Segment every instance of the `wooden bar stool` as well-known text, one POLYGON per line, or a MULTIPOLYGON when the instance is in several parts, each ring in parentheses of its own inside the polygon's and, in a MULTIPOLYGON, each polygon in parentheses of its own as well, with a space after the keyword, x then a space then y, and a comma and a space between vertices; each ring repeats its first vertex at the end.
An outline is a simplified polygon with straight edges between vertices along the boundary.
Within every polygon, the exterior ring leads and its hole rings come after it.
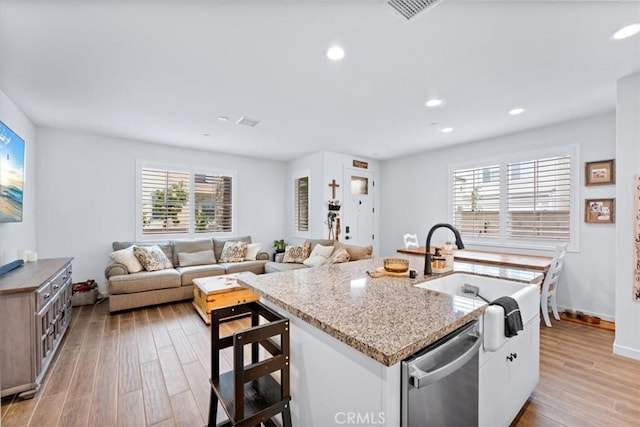
POLYGON ((208 426, 216 426, 217 408, 219 401, 229 419, 217 426, 255 426, 261 423, 267 426, 275 425, 271 418, 281 412, 284 427, 291 427, 289 377, 290 373, 289 354, 289 321, 257 301, 214 309, 211 313, 211 341, 212 349, 211 372, 211 390, 208 426), (220 337, 220 324, 251 315, 251 327, 236 332, 231 335, 220 337), (220 374, 220 351, 233 346, 233 370, 220 374), (245 366, 244 355, 245 345, 251 345, 251 363, 245 366), (259 345, 265 350, 263 354, 269 356, 260 361, 259 345), (280 382, 270 375, 279 371, 280 382), (260 324, 260 318, 266 319, 266 323, 260 324))

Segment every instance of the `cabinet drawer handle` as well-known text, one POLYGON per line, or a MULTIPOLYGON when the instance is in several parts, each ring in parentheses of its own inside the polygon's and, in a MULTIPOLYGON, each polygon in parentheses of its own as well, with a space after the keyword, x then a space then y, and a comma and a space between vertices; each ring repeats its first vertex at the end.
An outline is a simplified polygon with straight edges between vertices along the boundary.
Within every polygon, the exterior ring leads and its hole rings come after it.
POLYGON ((59 285, 58 284, 54 284, 53 287, 54 290, 59 288, 59 285))
POLYGON ((45 293, 43 296, 43 299, 47 299, 51 296, 50 295, 49 293, 45 293))

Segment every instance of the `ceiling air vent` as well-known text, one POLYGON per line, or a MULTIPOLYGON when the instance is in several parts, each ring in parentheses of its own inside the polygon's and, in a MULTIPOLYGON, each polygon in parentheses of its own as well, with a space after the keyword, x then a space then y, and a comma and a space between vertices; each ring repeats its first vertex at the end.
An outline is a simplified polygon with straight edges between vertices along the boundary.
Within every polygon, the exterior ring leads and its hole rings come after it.
POLYGON ((441 2, 443 0, 388 0, 388 4, 390 5, 403 16, 408 20, 412 18, 420 12, 428 8, 430 8, 441 2))
POLYGON ((255 120, 244 116, 240 118, 236 123, 239 124, 251 127, 255 127, 261 121, 255 120))

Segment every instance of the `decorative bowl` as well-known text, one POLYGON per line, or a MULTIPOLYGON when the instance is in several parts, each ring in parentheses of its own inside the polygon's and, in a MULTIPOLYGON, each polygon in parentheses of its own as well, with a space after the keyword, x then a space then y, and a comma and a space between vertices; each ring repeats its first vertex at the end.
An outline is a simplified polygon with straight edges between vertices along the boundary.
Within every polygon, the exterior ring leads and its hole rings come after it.
POLYGON ((389 272, 400 273, 405 272, 409 270, 409 264, 408 260, 399 258, 388 258, 384 260, 384 269, 389 272))

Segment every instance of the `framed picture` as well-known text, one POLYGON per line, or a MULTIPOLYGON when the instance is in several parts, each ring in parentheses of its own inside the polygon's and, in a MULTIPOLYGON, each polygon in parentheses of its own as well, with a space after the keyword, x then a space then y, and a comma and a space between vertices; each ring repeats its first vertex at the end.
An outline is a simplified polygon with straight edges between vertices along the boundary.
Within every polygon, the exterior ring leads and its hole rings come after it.
POLYGON ((615 199, 585 199, 585 223, 615 223, 615 199))
POLYGON ((586 177, 585 182, 587 186, 596 185, 611 184, 615 184, 615 159, 611 159, 609 160, 589 162, 585 163, 585 171, 586 177))

